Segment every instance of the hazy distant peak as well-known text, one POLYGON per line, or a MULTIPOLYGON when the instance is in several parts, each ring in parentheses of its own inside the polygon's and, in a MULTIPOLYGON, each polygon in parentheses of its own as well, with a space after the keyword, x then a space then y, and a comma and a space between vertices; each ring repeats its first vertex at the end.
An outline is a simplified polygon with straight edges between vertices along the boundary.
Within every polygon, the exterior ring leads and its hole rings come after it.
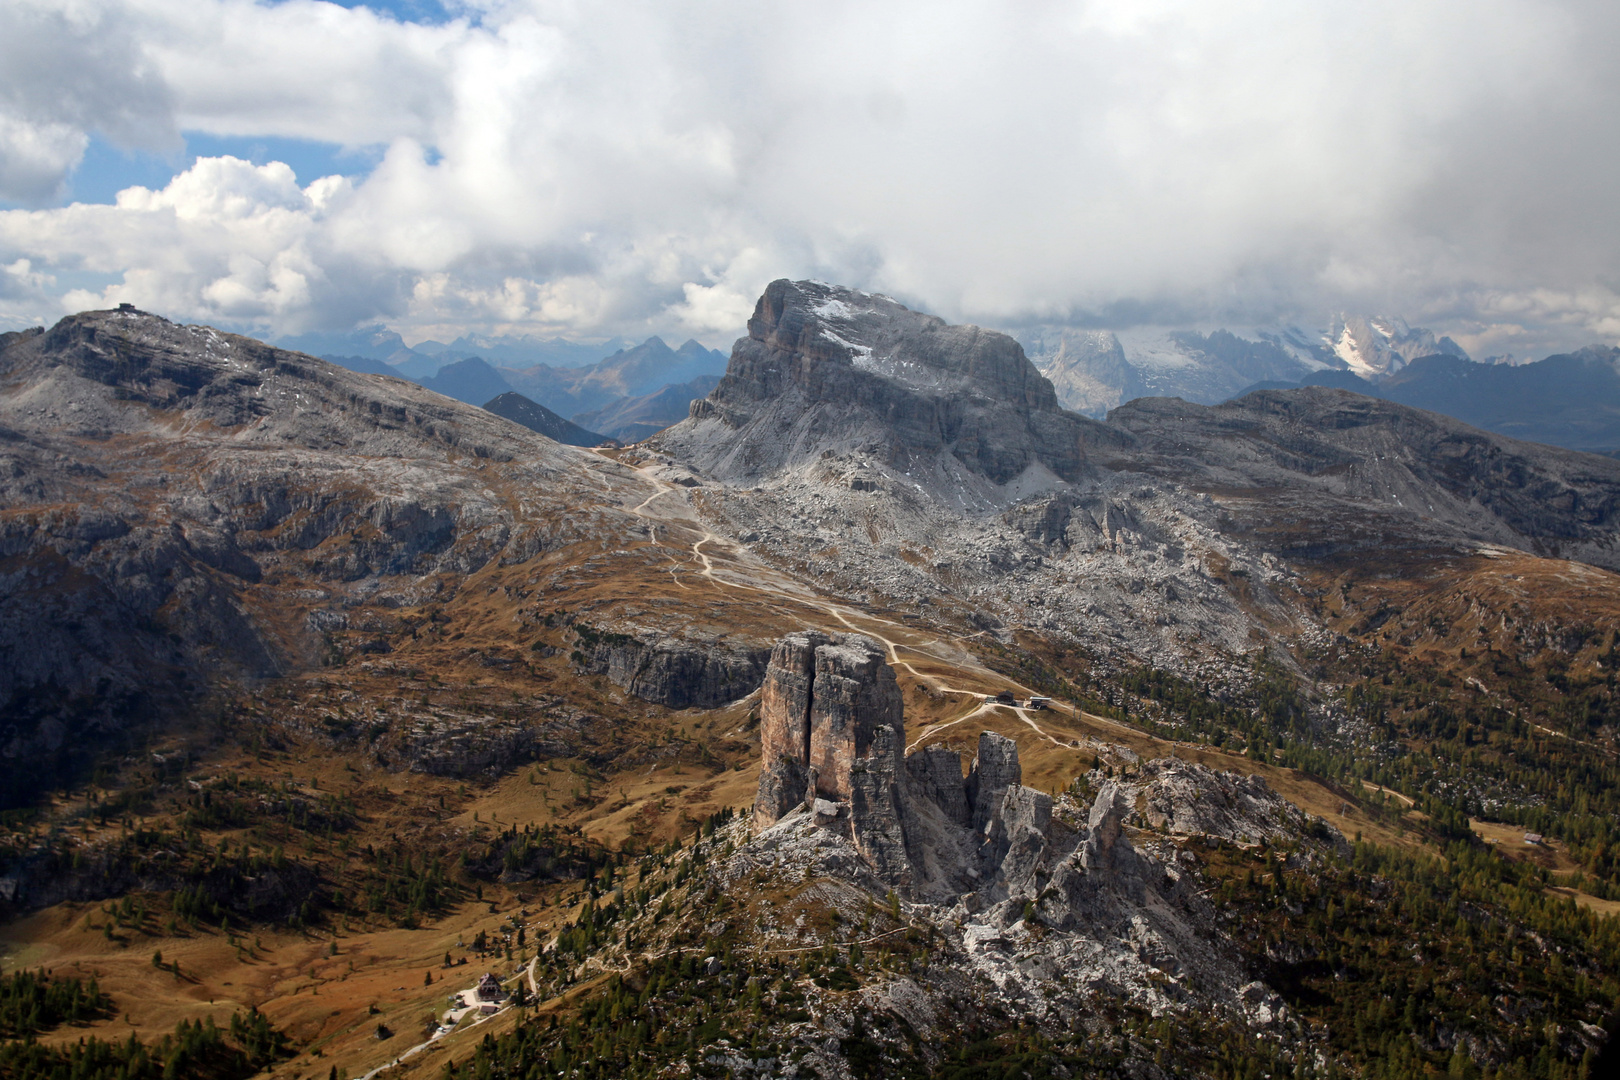
POLYGON ((671 348, 661 337, 654 335, 637 344, 622 347, 592 365, 586 365, 596 370, 633 369, 668 366, 679 362, 681 355, 671 348))
POLYGON ((1052 382, 1059 399, 1065 407, 1093 416, 1102 416, 1110 409, 1146 392, 1146 387, 1136 370, 1130 365, 1119 337, 1112 331, 1058 326, 1041 326, 1019 333, 1019 340, 1032 362, 1052 382))
POLYGON ((695 339, 688 339, 675 350, 676 355, 688 359, 696 358, 700 359, 709 357, 715 354, 715 350, 710 350, 695 339))
POLYGON ((1329 349, 1350 370, 1361 377, 1372 379, 1390 375, 1421 356, 1448 355, 1468 359, 1466 352, 1448 337, 1436 338, 1431 330, 1410 327, 1403 318, 1395 316, 1337 313, 1323 338, 1329 349))
POLYGON ((411 352, 400 335, 384 326, 380 324, 345 332, 314 332, 276 338, 271 342, 275 347, 318 356, 328 354, 363 357, 369 359, 388 361, 397 354, 411 352))

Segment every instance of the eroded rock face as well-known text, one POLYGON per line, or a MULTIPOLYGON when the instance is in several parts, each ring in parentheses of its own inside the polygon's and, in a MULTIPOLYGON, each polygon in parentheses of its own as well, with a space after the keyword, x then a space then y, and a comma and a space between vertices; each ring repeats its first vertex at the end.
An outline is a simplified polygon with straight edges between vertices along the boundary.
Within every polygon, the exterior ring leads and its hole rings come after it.
POLYGON ((1184 835, 1204 835, 1244 844, 1268 842, 1306 830, 1305 815, 1257 776, 1222 773, 1198 763, 1169 758, 1145 762, 1142 768, 1143 818, 1149 826, 1184 835))
POLYGON ((871 639, 857 635, 844 635, 817 647, 809 713, 809 771, 817 794, 837 802, 848 802, 858 783, 854 778, 858 771, 884 770, 892 783, 903 753, 904 738, 902 698, 883 648, 871 639))
POLYGON ((962 773, 960 756, 946 747, 931 745, 905 757, 908 781, 911 789, 917 796, 934 804, 946 820, 964 829, 971 826, 972 811, 962 773))
POLYGON ((1110 437, 1106 428, 1062 410, 1054 392, 1011 337, 972 326, 953 326, 884 297, 815 282, 779 280, 768 286, 730 360, 726 376, 708 398, 693 403, 691 418, 660 436, 662 442, 712 475, 735 479, 761 475, 816 456, 828 440, 879 446, 888 463, 915 466, 941 459, 1000 486, 1035 466, 1065 479, 1079 478, 1086 466, 1085 440, 1110 437))
POLYGON ((1053 804, 1048 795, 1022 786, 1016 742, 993 732, 982 732, 972 771, 965 779, 957 753, 934 746, 906 757, 902 698, 882 646, 865 636, 805 631, 786 636, 775 648, 763 684, 761 713, 763 767, 755 805, 755 822, 764 828, 803 810, 814 826, 846 833, 860 856, 878 879, 922 893, 952 896, 979 881, 1007 895, 1007 882, 1026 885, 1037 872, 1046 849, 1053 804))
POLYGON ((968 776, 956 751, 936 745, 903 757, 904 727, 895 681, 878 644, 862 637, 805 631, 778 643, 765 678, 763 723, 766 753, 752 835, 720 870, 733 882, 775 873, 792 882, 824 875, 820 896, 847 895, 854 909, 892 891, 909 903, 908 918, 927 923, 950 942, 959 972, 989 980, 996 994, 1031 1016, 1076 1009, 1076 993, 1124 998, 1152 1011, 1213 1008, 1259 1028, 1287 1019, 1276 994, 1250 978, 1195 876, 1183 873, 1189 856, 1155 828, 1244 841, 1310 836, 1333 841, 1332 831, 1291 806, 1257 778, 1226 774, 1176 759, 1142 762, 1133 778, 1114 780, 1095 771, 1082 781, 1094 793, 1088 803, 1079 786, 1056 797, 1024 786, 1016 741, 984 731, 968 776))
POLYGON ((907 871, 901 813, 904 735, 902 697, 882 646, 868 637, 805 631, 786 636, 776 647, 766 671, 761 700, 762 774, 755 806, 756 821, 767 826, 799 806, 817 803, 848 808, 848 813, 817 809, 816 820, 848 830, 859 852, 883 872, 904 876, 907 871))
POLYGON ((648 640, 629 635, 615 635, 581 648, 585 671, 606 675, 610 681, 637 697, 673 708, 715 708, 744 697, 760 686, 768 654, 764 648, 744 641, 694 641, 662 636, 648 640))
MULTIPOLYGON (((1124 998, 1147 1010, 1218 1010, 1260 1029, 1287 1019, 1280 1000, 1264 984, 1253 983, 1195 875, 1186 873, 1189 856, 1167 837, 1140 827, 1178 822, 1215 837, 1333 837, 1258 781, 1175 760, 1144 762, 1136 776, 1121 781, 1090 775, 1091 799, 1075 789, 1055 797, 1022 785, 1016 743, 990 731, 981 734, 971 782, 963 777, 957 754, 938 746, 905 757, 898 804, 904 863, 874 842, 875 831, 853 836, 849 819, 862 819, 859 772, 853 807, 818 798, 812 811, 796 808, 742 846, 722 870, 734 882, 774 873, 791 882, 824 875, 820 896, 835 897, 847 890, 851 911, 892 889, 908 903, 907 918, 929 924, 952 944, 952 962, 962 974, 988 979, 999 998, 1033 1016, 1084 1008, 1075 994, 1124 998)), ((781 927, 784 944, 799 930, 781 927)))
POLYGON ((774 822, 807 799, 810 750, 809 717, 816 647, 831 642, 831 636, 815 631, 805 631, 785 636, 774 649, 762 684, 760 712, 762 771, 755 807, 755 819, 764 826, 774 822))
POLYGON ((967 780, 967 799, 972 809, 971 827, 977 831, 983 831, 1000 808, 1007 790, 1021 783, 1021 767, 1018 760, 1016 742, 993 732, 983 732, 980 737, 978 755, 967 780))
MULTIPOLYGON (((898 722, 876 729, 869 753, 854 760, 849 777, 852 837, 857 850, 880 875, 901 885, 909 882, 911 873, 904 828, 903 763, 904 738, 902 726, 898 722)), ((899 693, 896 687, 897 714, 899 693)))

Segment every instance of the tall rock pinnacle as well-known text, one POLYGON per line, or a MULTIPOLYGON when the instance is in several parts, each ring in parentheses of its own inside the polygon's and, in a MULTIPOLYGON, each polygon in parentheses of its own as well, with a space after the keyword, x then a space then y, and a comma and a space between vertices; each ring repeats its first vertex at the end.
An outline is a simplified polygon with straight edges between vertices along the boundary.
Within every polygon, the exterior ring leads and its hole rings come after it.
POLYGON ((808 630, 787 635, 775 646, 764 680, 761 705, 762 769, 754 810, 755 823, 763 830, 790 816, 846 836, 873 871, 890 883, 944 896, 973 882, 1003 883, 1026 878, 1043 850, 1053 800, 1043 793, 1022 786, 1016 742, 993 732, 982 732, 970 775, 964 779, 958 754, 940 745, 906 756, 902 695, 882 645, 866 636, 808 630))
POLYGON ((903 873, 906 863, 898 787, 905 741, 901 693, 882 647, 870 638, 854 634, 834 635, 805 630, 785 637, 774 649, 762 691, 761 718, 763 768, 755 806, 755 821, 768 826, 800 805, 848 830, 857 849, 880 871, 903 873))

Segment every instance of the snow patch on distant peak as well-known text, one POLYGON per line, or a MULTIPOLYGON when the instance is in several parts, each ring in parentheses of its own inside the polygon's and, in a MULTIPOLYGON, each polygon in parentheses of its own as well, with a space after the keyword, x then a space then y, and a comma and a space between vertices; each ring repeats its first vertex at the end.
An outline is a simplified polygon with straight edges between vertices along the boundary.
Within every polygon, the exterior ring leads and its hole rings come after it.
POLYGON ((810 311, 821 320, 849 323, 862 316, 872 316, 885 314, 880 308, 869 304, 861 304, 859 300, 866 299, 860 294, 852 294, 846 292, 842 298, 838 296, 829 296, 814 303, 810 311))
POLYGON ((1466 358, 1466 354, 1448 338, 1437 339, 1430 330, 1410 327, 1401 317, 1376 315, 1368 316, 1341 313, 1336 315, 1323 339, 1329 350, 1353 372, 1364 378, 1374 379, 1393 374, 1420 357, 1437 354, 1457 355, 1466 358))
POLYGON ((1164 370, 1190 369, 1198 366, 1199 359, 1172 337, 1174 330, 1162 327, 1142 326, 1114 332, 1116 339, 1120 342, 1129 361, 1139 369, 1164 370))

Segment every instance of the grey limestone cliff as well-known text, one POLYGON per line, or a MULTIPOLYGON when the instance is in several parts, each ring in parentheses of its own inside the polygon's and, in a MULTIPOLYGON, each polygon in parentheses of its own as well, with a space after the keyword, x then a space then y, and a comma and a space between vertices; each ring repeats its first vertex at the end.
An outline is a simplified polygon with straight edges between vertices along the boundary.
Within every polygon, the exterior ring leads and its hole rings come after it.
POLYGON ((776 647, 766 673, 761 702, 762 772, 755 808, 756 820, 767 826, 800 805, 848 833, 859 852, 884 873, 906 875, 905 840, 900 818, 904 732, 900 691, 881 645, 865 636, 806 631, 789 635, 776 647))
POLYGON ((761 705, 762 770, 754 810, 755 823, 765 829, 794 814, 849 838, 856 852, 879 878, 921 895, 953 896, 965 889, 988 886, 1005 898, 1009 889, 1028 885, 1044 852, 1052 818, 1052 797, 1023 785, 1016 742, 993 732, 981 733, 976 760, 965 778, 957 754, 937 746, 906 755, 902 698, 882 646, 861 635, 803 631, 786 636, 774 650, 763 683, 761 705))
POLYGON ((715 708, 744 697, 760 687, 770 653, 767 647, 734 637, 725 640, 711 636, 696 638, 651 631, 641 634, 592 635, 591 640, 581 640, 578 654, 582 670, 607 676, 609 680, 640 699, 674 708, 715 708))
MULTIPOLYGON (((1252 1026, 1272 1026, 1288 1016, 1276 993, 1247 975, 1196 877, 1184 874, 1185 854, 1141 826, 1193 832, 1238 842, 1332 835, 1258 781, 1172 759, 1143 763, 1130 781, 1092 774, 1058 797, 1024 786, 1016 742, 993 732, 983 732, 968 776, 957 753, 938 745, 911 753, 894 773, 888 752, 853 753, 827 758, 837 770, 850 761, 849 775, 810 771, 807 747, 835 733, 821 730, 815 697, 822 666, 842 651, 863 654, 868 700, 891 680, 875 643, 804 631, 779 643, 766 677, 762 717, 766 755, 751 836, 719 871, 730 880, 758 880, 774 872, 785 881, 822 877, 817 896, 847 896, 840 909, 850 914, 890 891, 905 899, 912 927, 927 925, 950 942, 948 964, 963 974, 987 979, 996 997, 1030 1015, 1074 1009, 1080 997, 1101 992, 1153 1010, 1214 1007, 1252 1026), (883 788, 892 793, 879 807, 863 802, 863 792, 883 788)), ((879 730, 904 736, 898 707, 879 730)))
POLYGON ((826 448, 863 449, 895 467, 975 477, 1002 486, 1034 467, 1071 481, 1086 472, 1086 440, 1109 439, 1107 429, 1060 408, 1055 393, 1010 336, 970 326, 954 326, 883 297, 815 282, 778 280, 767 287, 748 325, 748 336, 736 342, 725 377, 708 398, 693 403, 690 419, 659 436, 660 445, 712 474, 738 482, 816 459, 826 448))

